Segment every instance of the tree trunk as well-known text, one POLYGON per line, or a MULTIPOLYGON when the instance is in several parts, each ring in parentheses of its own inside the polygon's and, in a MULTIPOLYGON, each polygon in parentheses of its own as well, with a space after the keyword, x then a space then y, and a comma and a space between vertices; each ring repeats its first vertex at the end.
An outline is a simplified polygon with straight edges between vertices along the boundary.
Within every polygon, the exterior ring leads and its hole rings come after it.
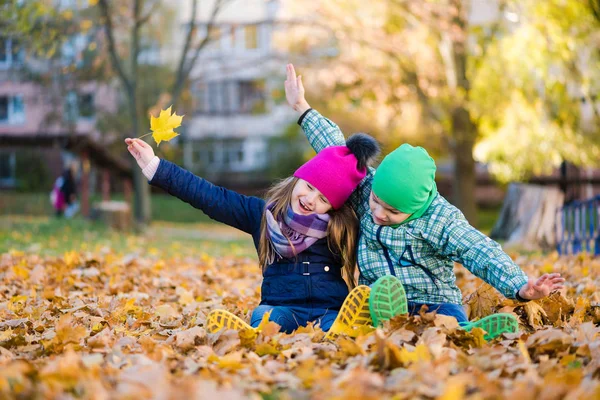
POLYGON ((561 190, 556 187, 512 183, 509 186, 500 215, 490 235, 495 239, 506 240, 505 247, 518 247, 525 250, 551 249, 556 247, 556 224, 561 224, 557 219, 557 212, 563 206, 564 196, 561 190))
POLYGON ((455 166, 454 170, 453 199, 455 204, 464 214, 467 219, 473 226, 477 226, 477 207, 475 194, 476 190, 476 178, 475 161, 473 157, 474 139, 475 128, 470 118, 468 111, 463 107, 457 107, 452 114, 452 127, 454 134, 455 141, 454 146, 454 159, 455 166))
POLYGON ((476 179, 475 162, 473 156, 473 151, 477 134, 477 128, 473 122, 466 106, 469 100, 470 83, 467 74, 467 53, 468 27, 468 5, 462 0, 453 0, 452 4, 456 9, 456 13, 453 19, 454 30, 451 34, 455 82, 455 88, 454 99, 456 106, 452 111, 452 130, 454 141, 454 157, 455 161, 453 195, 455 204, 464 214, 467 219, 472 225, 477 226, 477 209, 475 193, 476 189, 476 179))
MULTIPOLYGON (((134 158, 131 158, 130 161, 132 165, 134 190, 134 215, 136 223, 139 227, 149 224, 151 217, 150 188, 145 177, 134 158)), ((130 93, 129 98, 129 103, 130 113, 134 135, 133 137, 137 137, 141 136, 139 119, 140 117, 138 112, 137 99, 136 95, 130 93)), ((136 80, 132 80, 132 85, 131 89, 135 94, 136 86, 136 80)))
MULTIPOLYGON (((141 16, 141 11, 143 8, 144 0, 135 0, 133 6, 134 25, 131 32, 131 43, 130 66, 131 71, 129 93, 130 110, 132 121, 132 126, 135 133, 134 137, 138 137, 145 133, 140 131, 140 110, 138 109, 137 76, 138 70, 139 40, 140 29, 147 19, 141 16)), ((150 189, 145 177, 135 161, 132 157, 131 162, 133 166, 134 176, 135 208, 135 218, 138 229, 149 223, 151 218, 150 209, 150 189)))

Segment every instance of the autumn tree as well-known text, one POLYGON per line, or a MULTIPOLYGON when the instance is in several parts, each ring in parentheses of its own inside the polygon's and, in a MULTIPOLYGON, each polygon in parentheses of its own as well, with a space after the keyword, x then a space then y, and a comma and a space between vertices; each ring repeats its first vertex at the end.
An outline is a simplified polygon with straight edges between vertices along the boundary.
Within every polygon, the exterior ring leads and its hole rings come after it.
POLYGON ((476 152, 478 158, 489 162, 491 171, 503 181, 524 180, 531 176, 549 173, 564 161, 580 166, 595 166, 600 158, 600 114, 597 97, 600 75, 600 40, 597 34, 599 25, 588 2, 574 1, 511 1, 509 5, 513 28, 490 46, 473 79, 471 108, 478 123, 480 139, 476 152))
POLYGON ((470 82, 468 72, 469 50, 467 44, 469 37, 468 7, 461 0, 429 1, 387 1, 372 3, 336 0, 324 2, 315 0, 306 14, 318 18, 291 18, 299 28, 290 37, 291 48, 309 56, 309 63, 317 72, 319 97, 329 99, 329 105, 338 110, 366 115, 379 138, 390 151, 404 141, 425 145, 434 154, 443 154, 449 147, 455 156, 454 202, 460 207, 470 221, 476 223, 475 189, 475 164, 473 153, 477 130, 470 113, 469 102, 470 82), (314 63, 314 55, 325 54, 326 63, 314 63), (322 29, 312 29, 309 35, 304 29, 314 24, 322 29), (315 47, 336 50, 314 52, 315 47))
MULTIPOLYGON (((511 93, 527 94, 530 99, 549 99, 550 87, 557 93, 556 81, 582 89, 591 76, 577 78, 574 73, 564 74, 563 68, 588 48, 592 39, 589 21, 591 13, 585 4, 575 0, 546 2, 501 0, 495 2, 480 3, 463 0, 388 0, 380 2, 363 2, 356 0, 313 0, 296 6, 290 1, 289 22, 296 27, 281 40, 291 49, 304 55, 304 65, 312 79, 305 81, 333 115, 347 117, 352 122, 343 127, 354 130, 368 125, 390 151, 403 141, 424 145, 439 159, 448 150, 454 161, 454 202, 473 224, 476 218, 475 189, 475 158, 490 163, 497 176, 523 179, 546 165, 546 160, 529 157, 526 152, 510 148, 513 140, 496 141, 492 152, 485 152, 486 141, 499 137, 498 124, 505 123, 522 111, 511 99, 511 93), (559 65, 557 80, 548 74, 533 80, 526 78, 536 73, 530 61, 532 51, 546 72, 559 65), (553 41, 570 43, 568 58, 559 59, 553 41), (509 115, 501 115, 502 105, 511 106, 509 115), (570 39, 569 29, 579 32, 576 40, 570 39), (523 34, 530 32, 528 44, 523 46, 523 34), (510 42, 519 45, 520 54, 509 46, 510 42), (568 20, 558 20, 563 8, 568 20), (508 57, 514 57, 514 66, 507 66, 508 57), (502 175, 503 168, 510 170, 510 175, 502 175), (504 86, 512 81, 510 91, 504 86), (494 64, 494 74, 489 72, 494 64)), ((582 163, 590 161, 590 156, 580 156, 579 149, 591 149, 580 133, 576 101, 570 98, 571 105, 560 115, 564 119, 560 129, 578 132, 578 140, 571 141, 566 134, 547 146, 566 148, 562 151, 582 163)), ((555 121, 558 115, 549 111, 558 105, 556 101, 541 101, 540 106, 546 118, 555 121)), ((545 131, 541 125, 527 131, 533 145, 545 131), (532 129, 538 136, 537 140, 531 135, 532 129)), ((588 69, 592 74, 599 69, 588 63, 588 69)))
MULTIPOLYGON (((138 137, 148 132, 148 109, 141 106, 149 101, 147 94, 142 90, 144 83, 140 81, 146 67, 141 59, 142 52, 146 43, 164 44, 161 35, 170 32, 169 27, 173 15, 171 3, 158 0, 130 0, 126 1, 90 0, 86 11, 91 17, 94 25, 102 34, 98 41, 101 45, 102 56, 107 60, 124 93, 129 117, 130 131, 123 132, 123 136, 138 137)), ((208 34, 220 12, 231 0, 215 0, 203 2, 196 0, 188 0, 191 10, 189 20, 186 24, 183 44, 176 60, 160 60, 173 70, 165 80, 169 82, 167 89, 150 100, 156 105, 176 104, 180 101, 191 73, 203 50, 213 37, 208 34), (201 22, 197 20, 201 2, 204 7, 203 11, 206 18, 201 22), (203 35, 199 34, 199 23, 206 27, 203 35)), ((73 31, 66 33, 59 29, 59 20, 55 10, 44 1, 29 1, 24 5, 15 0, 11 0, 11 6, 3 10, 15 16, 19 23, 13 25, 14 31, 31 38, 31 46, 38 49, 48 46, 53 40, 58 43, 73 31)), ((139 168, 133 167, 135 192, 134 211, 136 221, 142 225, 150 221, 150 202, 149 187, 139 168)))

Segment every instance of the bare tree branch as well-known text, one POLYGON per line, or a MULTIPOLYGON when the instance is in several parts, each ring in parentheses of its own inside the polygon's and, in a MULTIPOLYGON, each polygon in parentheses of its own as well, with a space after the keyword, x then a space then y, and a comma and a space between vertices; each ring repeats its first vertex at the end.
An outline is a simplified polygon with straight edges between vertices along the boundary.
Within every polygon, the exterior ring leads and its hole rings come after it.
POLYGON ((136 22, 140 27, 147 23, 154 13, 159 7, 161 3, 159 2, 161 1, 154 2, 150 10, 143 16, 139 18, 136 22))
POLYGON ((131 33, 132 43, 131 45, 132 49, 130 55, 130 67, 132 76, 131 79, 131 85, 135 90, 137 78, 138 61, 139 49, 139 33, 141 26, 139 16, 141 11, 142 5, 143 0, 134 0, 133 9, 133 16, 135 22, 131 33))
POLYGON ((187 54, 190 48, 193 37, 196 32, 196 16, 197 10, 198 0, 192 0, 192 10, 184 47, 181 54, 176 72, 175 80, 173 86, 172 91, 172 97, 173 103, 176 103, 183 86, 185 80, 184 73, 184 68, 187 54))
POLYGON ((589 5, 592 12, 597 21, 600 22, 600 0, 589 0, 589 5))
POLYGON ((224 5, 231 0, 217 0, 214 6, 210 17, 207 23, 207 33, 200 43, 196 46, 194 54, 192 58, 187 67, 184 71, 184 79, 188 77, 196 62, 202 50, 208 43, 212 39, 210 36, 210 31, 214 25, 215 20, 218 14, 224 5))
POLYGON ((109 54, 112 61, 112 65, 116 70, 123 84, 128 91, 131 90, 131 83, 124 70, 117 52, 114 37, 114 29, 111 16, 110 7, 107 0, 99 0, 98 4, 105 22, 104 24, 107 37, 109 54))

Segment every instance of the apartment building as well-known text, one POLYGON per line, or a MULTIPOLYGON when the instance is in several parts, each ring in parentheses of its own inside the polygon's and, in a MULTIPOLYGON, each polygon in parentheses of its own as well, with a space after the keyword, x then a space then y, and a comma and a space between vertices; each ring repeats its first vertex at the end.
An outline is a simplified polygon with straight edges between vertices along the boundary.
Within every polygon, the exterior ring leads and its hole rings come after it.
MULTIPOLYGON (((111 85, 73 79, 66 71, 87 68, 85 53, 94 38, 89 35, 80 33, 71 37, 62 44, 55 58, 51 60, 44 60, 26 52, 15 37, 10 36, 0 28, 0 188, 14 188, 22 184, 23 177, 44 172, 47 176, 46 180, 51 181, 60 173, 65 163, 77 156, 73 148, 81 143, 80 138, 88 140, 99 140, 102 134, 96 129, 96 119, 99 112, 114 112, 117 102, 117 90, 111 85)), ((61 0, 55 2, 58 9, 75 9, 82 6, 76 2, 61 0)))
MULTIPOLYGON (((208 35, 213 39, 203 51, 191 75, 194 112, 185 119, 184 136, 184 160, 187 168, 220 183, 247 184, 265 182, 268 178, 263 172, 277 161, 290 143, 282 140, 279 147, 276 140, 295 122, 296 114, 286 105, 283 87, 286 57, 275 49, 272 42, 281 5, 278 0, 232 0, 222 9, 209 32, 207 28, 210 7, 198 12, 199 36, 208 35)), ((188 10, 182 9, 182 26, 189 17, 188 10)))

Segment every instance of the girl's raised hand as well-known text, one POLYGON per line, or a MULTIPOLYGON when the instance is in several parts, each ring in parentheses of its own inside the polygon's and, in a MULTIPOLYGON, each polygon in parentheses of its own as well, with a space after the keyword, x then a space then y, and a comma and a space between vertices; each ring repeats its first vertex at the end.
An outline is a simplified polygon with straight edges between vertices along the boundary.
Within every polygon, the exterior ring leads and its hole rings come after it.
POLYGON ((301 76, 297 76, 293 65, 289 63, 286 67, 287 77, 284 86, 285 86, 286 98, 290 106, 295 110, 301 113, 303 113, 310 108, 305 98, 305 91, 302 82, 301 76))
POLYGON ((128 147, 127 148, 131 155, 136 159, 138 166, 143 170, 154 157, 154 152, 151 146, 142 140, 138 139, 126 138, 125 141, 128 147))
POLYGON ((547 296, 554 291, 562 288, 565 279, 561 277, 559 273, 554 273, 550 274, 544 274, 538 280, 530 279, 529 282, 519 289, 519 296, 525 299, 536 300, 547 296))

